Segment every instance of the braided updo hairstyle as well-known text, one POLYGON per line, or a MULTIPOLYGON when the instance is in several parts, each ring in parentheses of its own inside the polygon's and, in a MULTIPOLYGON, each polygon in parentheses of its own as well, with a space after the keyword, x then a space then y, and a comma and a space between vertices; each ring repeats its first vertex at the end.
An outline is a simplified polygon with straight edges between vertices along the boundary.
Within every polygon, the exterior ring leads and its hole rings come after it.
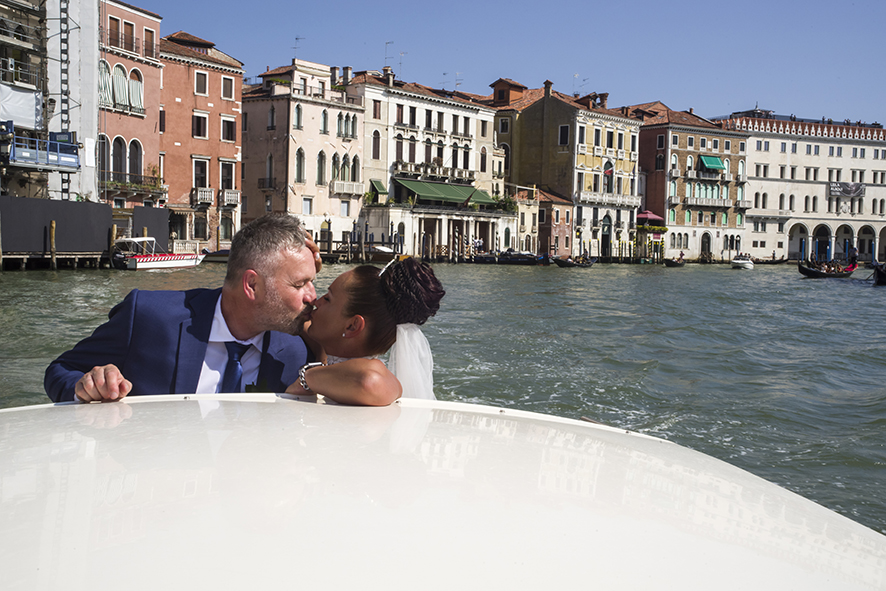
POLYGON ((369 355, 383 354, 396 342, 396 325, 407 323, 422 324, 437 312, 445 292, 430 266, 411 257, 388 267, 381 275, 378 267, 366 265, 355 268, 348 286, 348 302, 344 311, 346 316, 361 315, 365 319, 368 336, 369 355))

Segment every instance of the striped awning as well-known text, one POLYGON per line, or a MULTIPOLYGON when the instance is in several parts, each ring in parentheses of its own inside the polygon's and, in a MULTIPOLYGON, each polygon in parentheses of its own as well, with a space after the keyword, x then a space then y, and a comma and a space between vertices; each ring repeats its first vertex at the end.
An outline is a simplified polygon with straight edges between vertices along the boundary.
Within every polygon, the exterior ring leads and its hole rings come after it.
POLYGON ((700 159, 705 167, 710 170, 725 170, 725 167, 719 157, 711 156, 699 156, 700 159))
POLYGON ((131 107, 135 110, 142 113, 144 112, 143 93, 143 84, 141 80, 129 79, 129 98, 131 107))
POLYGON ((112 79, 110 70, 108 66, 105 62, 102 62, 99 69, 99 82, 100 86, 99 91, 99 96, 100 106, 105 106, 109 107, 113 106, 113 102, 112 79))
POLYGON ((380 195, 384 195, 388 194, 388 190, 381 180, 375 179, 371 179, 370 182, 373 189, 376 193, 380 195))
POLYGON ((115 66, 113 74, 114 104, 115 107, 125 108, 129 108, 128 91, 128 80, 124 70, 119 66, 115 66))

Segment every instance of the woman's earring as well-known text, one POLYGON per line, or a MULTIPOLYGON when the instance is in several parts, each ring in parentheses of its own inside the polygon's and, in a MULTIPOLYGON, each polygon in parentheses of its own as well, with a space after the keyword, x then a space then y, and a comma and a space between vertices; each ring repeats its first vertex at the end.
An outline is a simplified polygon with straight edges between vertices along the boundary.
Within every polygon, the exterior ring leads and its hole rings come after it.
POLYGON ((346 337, 346 333, 344 332, 343 331, 342 337, 344 338, 346 337))

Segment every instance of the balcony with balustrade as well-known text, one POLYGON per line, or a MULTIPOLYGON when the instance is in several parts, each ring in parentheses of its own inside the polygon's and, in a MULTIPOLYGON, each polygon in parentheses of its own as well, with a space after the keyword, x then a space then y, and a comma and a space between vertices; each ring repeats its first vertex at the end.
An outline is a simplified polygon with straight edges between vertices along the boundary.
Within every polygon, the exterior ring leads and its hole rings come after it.
POLYGON ((240 191, 231 189, 219 189, 218 200, 220 206, 229 207, 236 207, 240 205, 240 191))
POLYGON ((193 187, 191 193, 191 205, 194 207, 206 207, 214 205, 214 189, 207 187, 193 187))
POLYGON ((608 193, 585 191, 576 192, 577 202, 590 205, 605 205, 619 207, 639 207, 642 199, 638 196, 608 193))

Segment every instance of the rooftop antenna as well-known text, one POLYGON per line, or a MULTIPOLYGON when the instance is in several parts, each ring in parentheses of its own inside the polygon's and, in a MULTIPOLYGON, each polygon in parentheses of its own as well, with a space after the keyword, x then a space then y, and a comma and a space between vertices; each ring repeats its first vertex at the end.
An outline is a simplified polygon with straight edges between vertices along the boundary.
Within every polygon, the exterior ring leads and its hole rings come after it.
POLYGON ((444 81, 441 83, 441 89, 445 90, 445 87, 447 82, 445 79, 446 75, 447 77, 449 73, 447 72, 443 72, 444 81))
POLYGON ((586 84, 586 83, 589 79, 589 77, 587 78, 583 78, 581 82, 582 82, 578 87, 578 89, 576 89, 576 81, 580 75, 576 72, 573 77, 573 95, 575 95, 577 90, 581 90, 586 84))
POLYGON ((399 76, 402 81, 404 79, 403 72, 403 67, 402 65, 403 61, 403 57, 409 52, 400 52, 399 55, 400 55, 399 70, 399 76))
POLYGON ((386 41, 385 44, 385 60, 384 65, 387 66, 389 58, 388 53, 388 45, 390 45, 394 43, 393 41, 386 41))
POLYGON ((295 39, 295 44, 292 48, 294 53, 293 54, 294 59, 297 60, 297 53, 299 41, 305 40, 305 38, 304 37, 296 36, 295 39))
POLYGON ((456 75, 455 82, 455 86, 456 92, 463 81, 463 79, 459 78, 460 72, 456 72, 455 75, 456 75))

